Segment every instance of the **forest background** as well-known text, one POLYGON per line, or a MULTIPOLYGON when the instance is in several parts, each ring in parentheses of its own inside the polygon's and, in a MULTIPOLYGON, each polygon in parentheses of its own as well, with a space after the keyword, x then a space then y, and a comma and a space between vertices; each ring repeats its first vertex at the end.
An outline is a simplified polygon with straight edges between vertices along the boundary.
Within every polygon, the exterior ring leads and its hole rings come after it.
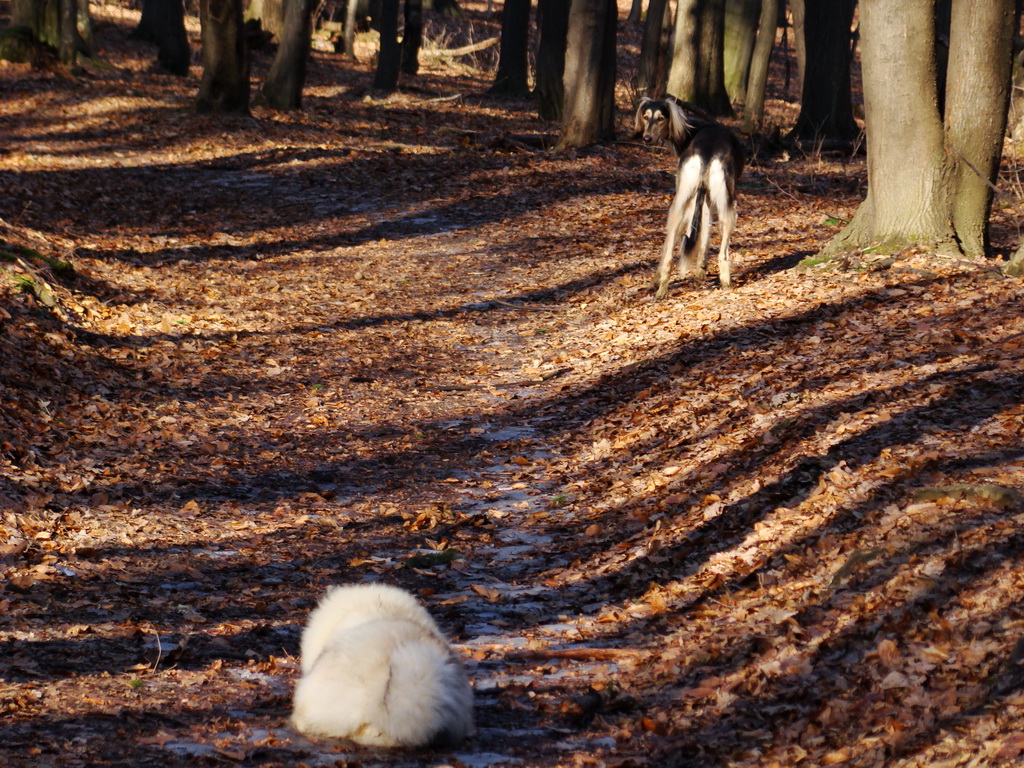
MULTIPOLYGON (((873 183, 865 150, 859 10, 849 3, 849 103, 850 135, 791 134, 806 110, 790 5, 773 37, 762 116, 751 126, 745 104, 697 100, 740 133, 748 150, 734 243, 734 291, 682 280, 659 302, 649 292, 674 183, 672 154, 631 138, 646 26, 627 2, 617 8, 612 107, 613 139, 564 143, 567 121, 541 119, 533 97, 496 93, 506 5, 464 1, 458 18, 426 10, 417 72, 377 88, 379 32, 359 32, 348 55, 336 52, 337 27, 314 34, 299 109, 197 109, 205 71, 198 8, 186 8, 187 68, 177 75, 156 64, 158 48, 135 37, 142 9, 127 1, 90 4, 92 46, 28 46, 27 63, 0 62, 0 587, 0 756, 5 765, 680 765, 998 766, 1019 764, 1024 748, 1022 287, 1008 269, 1021 241, 1020 165, 1013 140, 1000 141, 979 249, 937 236, 822 251, 849 227, 873 183), (303 739, 286 727, 302 622, 328 584, 379 579, 414 590, 452 637, 476 687, 478 735, 452 752, 383 752, 303 739)), ((261 94, 280 48, 257 35, 246 43, 254 94, 261 94)))

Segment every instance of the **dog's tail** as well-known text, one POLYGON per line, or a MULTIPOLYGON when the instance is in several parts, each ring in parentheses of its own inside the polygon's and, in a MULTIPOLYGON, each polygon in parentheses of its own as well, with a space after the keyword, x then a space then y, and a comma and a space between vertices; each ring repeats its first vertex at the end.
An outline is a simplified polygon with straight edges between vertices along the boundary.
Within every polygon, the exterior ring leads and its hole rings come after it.
POLYGON ((688 227, 682 238, 681 247, 682 253, 687 257, 691 257, 697 250, 701 241, 701 230, 708 225, 703 212, 707 191, 705 185, 700 183, 694 195, 694 208, 692 217, 688 227))

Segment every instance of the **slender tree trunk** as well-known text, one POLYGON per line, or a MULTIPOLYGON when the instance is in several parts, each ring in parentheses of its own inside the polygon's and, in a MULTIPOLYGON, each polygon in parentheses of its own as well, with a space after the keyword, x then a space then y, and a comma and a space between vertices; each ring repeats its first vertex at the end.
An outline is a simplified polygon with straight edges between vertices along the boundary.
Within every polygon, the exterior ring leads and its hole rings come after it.
POLYGON ((644 25, 638 69, 638 89, 641 95, 656 98, 660 97, 664 91, 667 74, 666 67, 669 41, 671 34, 671 16, 668 0, 650 0, 644 25))
POLYGON ((397 87, 400 68, 401 48, 397 38, 398 24, 399 0, 382 0, 380 10, 379 22, 380 40, 380 48, 375 76, 371 90, 381 93, 392 93, 397 87))
POLYGON ((806 47, 805 0, 790 0, 792 20, 793 44, 797 61, 797 74, 798 86, 802 89, 806 71, 806 47))
POLYGON ((250 94, 250 66, 244 31, 241 0, 201 0, 200 7, 201 34, 203 49, 204 70, 196 106, 198 113, 229 112, 248 114, 250 94))
POLYGON ((354 44, 356 32, 358 0, 348 0, 345 7, 345 13, 343 31, 343 37, 345 49, 345 53, 354 60, 356 59, 354 44))
POLYGON ((572 0, 570 15, 564 82, 565 96, 562 129, 558 144, 558 149, 583 146, 614 138, 614 100, 617 11, 615 0, 572 0))
POLYGON ((988 246, 987 224, 993 198, 992 185, 996 181, 1005 131, 1011 78, 1013 35, 1016 21, 1013 0, 990 0, 981 4, 959 0, 953 3, 949 57, 945 96, 945 116, 946 140, 953 166, 952 183, 954 189, 953 222, 961 246, 967 254, 982 254, 988 246))
POLYGON ((853 140, 860 132, 853 118, 851 90, 852 21, 856 0, 805 0, 805 22, 806 70, 801 80, 802 86, 801 111, 792 134, 796 138, 813 140, 828 139, 853 140))
POLYGON ((640 23, 643 13, 643 0, 632 0, 631 8, 626 20, 629 23, 640 23))
POLYGON ((493 95, 508 95, 521 97, 529 95, 527 54, 529 33, 530 0, 505 0, 502 15, 502 26, 498 69, 494 83, 488 91, 493 95))
POLYGON ((401 72, 410 75, 417 75, 419 67, 418 55, 422 44, 423 30, 423 0, 404 0, 404 25, 401 49, 401 72))
POLYGON ((749 72, 758 29, 762 4, 762 0, 725 0, 724 23, 724 78, 725 88, 733 105, 743 105, 746 101, 749 72))
POLYGON ((564 86, 563 81, 569 20, 570 0, 538 0, 538 19, 540 32, 537 50, 535 95, 538 105, 538 113, 542 119, 561 122, 564 103, 564 86))
POLYGON ((312 36, 312 16, 315 0, 287 0, 285 22, 276 54, 261 91, 262 97, 270 108, 278 110, 300 109, 312 36))
POLYGON ((757 38, 751 62, 742 129, 748 133, 760 128, 763 121, 768 72, 771 55, 777 33, 779 0, 763 0, 757 38))
POLYGON ((75 38, 77 7, 76 0, 60 0, 60 30, 59 55, 61 62, 70 67, 74 67, 77 63, 77 50, 75 38))

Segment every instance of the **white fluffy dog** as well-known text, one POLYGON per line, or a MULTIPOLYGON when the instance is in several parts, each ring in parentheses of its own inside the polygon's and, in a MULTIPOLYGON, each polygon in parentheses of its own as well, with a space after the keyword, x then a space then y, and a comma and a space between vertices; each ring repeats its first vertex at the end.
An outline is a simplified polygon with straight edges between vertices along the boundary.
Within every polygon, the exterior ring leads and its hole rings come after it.
POLYGON ((347 738, 364 745, 410 747, 458 743, 473 731, 472 692, 463 667, 432 618, 410 593, 388 585, 370 584, 332 587, 312 613, 301 640, 301 676, 294 695, 292 723, 300 732, 319 736, 347 738))

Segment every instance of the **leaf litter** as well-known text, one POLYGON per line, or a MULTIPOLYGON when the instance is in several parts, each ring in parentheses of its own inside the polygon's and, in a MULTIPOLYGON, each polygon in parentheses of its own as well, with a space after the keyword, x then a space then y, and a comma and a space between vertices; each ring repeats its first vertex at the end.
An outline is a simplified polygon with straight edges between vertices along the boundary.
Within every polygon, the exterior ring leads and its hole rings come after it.
MULTIPOLYGON (((132 12, 109 4, 98 8, 114 68, 71 79, 10 64, 0 69, 9 149, 1 158, 0 236, 9 245, 75 264, 69 277, 28 256, 6 264, 0 309, 0 582, 0 749, 8 765, 671 765, 1009 766, 1020 761, 1024 643, 1021 283, 1000 277, 992 260, 949 259, 922 249, 801 266, 855 210, 864 174, 862 158, 756 156, 745 178, 735 245, 736 291, 678 281, 665 302, 648 293, 672 186, 670 156, 628 143, 555 154, 493 137, 553 132, 516 104, 482 98, 481 72, 428 67, 416 87, 383 102, 359 97, 370 66, 315 54, 306 112, 221 120, 187 114, 194 87, 140 67, 145 50, 127 39, 132 12), (416 591, 455 640, 476 684, 479 734, 455 753, 389 753, 303 739, 286 726, 302 622, 328 584, 381 578, 416 591)), ((1005 227, 994 234, 1005 255, 1014 235, 1005 227)))

